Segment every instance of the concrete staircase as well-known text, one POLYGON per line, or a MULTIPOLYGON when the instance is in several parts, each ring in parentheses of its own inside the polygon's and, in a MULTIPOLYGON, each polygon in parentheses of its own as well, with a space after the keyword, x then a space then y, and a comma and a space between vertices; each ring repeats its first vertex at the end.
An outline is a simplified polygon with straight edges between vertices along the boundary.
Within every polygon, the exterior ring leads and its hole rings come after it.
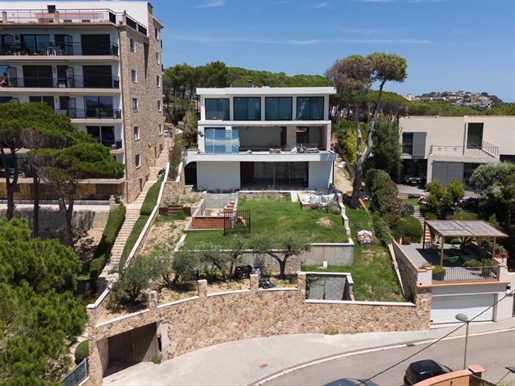
POLYGON ((158 181, 157 174, 160 169, 167 166, 168 160, 168 141, 165 141, 165 146, 156 162, 155 166, 151 168, 149 177, 137 199, 133 203, 125 205, 127 209, 125 220, 112 249, 110 258, 103 270, 97 281, 97 294, 100 295, 107 287, 110 284, 118 278, 118 274, 112 271, 117 270, 125 246, 134 226, 140 215, 140 211, 149 189, 158 181))
MULTIPOLYGON (((417 206, 414 206, 414 212, 413 216, 418 219, 421 224, 423 229, 424 229, 424 218, 420 212, 420 208, 417 204, 417 206)), ((425 231, 425 235, 423 236, 423 240, 426 240, 426 243, 431 241, 431 235, 429 227, 426 227, 425 231)))

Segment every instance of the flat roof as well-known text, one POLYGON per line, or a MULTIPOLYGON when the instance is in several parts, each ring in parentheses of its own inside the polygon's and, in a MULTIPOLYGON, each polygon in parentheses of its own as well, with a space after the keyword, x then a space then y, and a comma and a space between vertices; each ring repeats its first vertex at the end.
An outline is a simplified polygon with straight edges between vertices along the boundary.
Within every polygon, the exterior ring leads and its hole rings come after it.
POLYGON ((237 87, 215 88, 197 88, 195 92, 199 95, 230 95, 239 96, 254 95, 258 96, 279 95, 291 96, 292 95, 304 95, 308 96, 313 95, 331 95, 336 94, 336 89, 333 87, 269 87, 265 86, 263 87, 237 87))
POLYGON ((426 220, 425 223, 432 228, 443 237, 509 237, 506 234, 498 230, 489 224, 483 221, 477 221, 432 220, 426 220))

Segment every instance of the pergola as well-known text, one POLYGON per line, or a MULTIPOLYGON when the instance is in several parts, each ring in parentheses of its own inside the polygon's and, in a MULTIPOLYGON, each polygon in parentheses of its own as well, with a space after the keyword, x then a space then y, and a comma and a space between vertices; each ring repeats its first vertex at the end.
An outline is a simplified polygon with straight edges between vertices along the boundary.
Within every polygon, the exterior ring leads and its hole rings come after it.
POLYGON ((492 256, 493 258, 496 245, 496 239, 499 237, 509 237, 506 234, 498 230, 486 222, 480 221, 429 220, 425 220, 424 223, 423 250, 426 246, 426 241, 425 239, 427 226, 432 229, 441 237, 442 243, 440 250, 440 265, 443 265, 444 255, 444 248, 443 248, 445 237, 473 237, 481 239, 484 238, 493 238, 493 243, 492 256))

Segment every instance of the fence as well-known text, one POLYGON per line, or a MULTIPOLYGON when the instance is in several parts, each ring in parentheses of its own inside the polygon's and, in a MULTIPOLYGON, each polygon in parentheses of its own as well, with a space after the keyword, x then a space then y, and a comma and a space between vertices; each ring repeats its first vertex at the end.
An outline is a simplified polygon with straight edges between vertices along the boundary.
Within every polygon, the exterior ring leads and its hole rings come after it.
POLYGON ((484 267, 445 267, 446 271, 445 274, 437 274, 433 272, 433 283, 440 281, 444 282, 455 281, 467 281, 490 280, 497 280, 496 267, 492 266, 486 266, 484 267))
POLYGON ((68 374, 61 380, 61 385, 66 386, 76 386, 86 379, 89 373, 89 369, 88 358, 86 358, 78 365, 68 374))

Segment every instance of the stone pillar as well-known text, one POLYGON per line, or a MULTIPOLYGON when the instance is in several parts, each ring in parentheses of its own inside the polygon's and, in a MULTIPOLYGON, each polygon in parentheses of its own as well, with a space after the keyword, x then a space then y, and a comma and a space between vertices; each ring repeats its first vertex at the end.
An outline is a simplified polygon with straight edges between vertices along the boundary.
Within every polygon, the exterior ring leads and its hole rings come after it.
POLYGON ((306 274, 304 273, 299 272, 297 273, 298 277, 298 291, 305 299, 306 293, 306 274))
POLYGON ((256 274, 251 274, 250 277, 250 290, 252 293, 256 293, 258 291, 259 287, 259 276, 256 274))
POLYGON ((114 196, 115 195, 111 195, 109 199, 110 212, 111 211, 115 209, 116 200, 114 196))
POLYGON ((288 144, 295 145, 297 137, 296 136, 296 126, 287 126, 286 130, 286 143, 288 144))
POLYGON ((147 306, 150 311, 154 311, 156 310, 159 303, 158 295, 157 291, 154 290, 150 292, 148 300, 148 304, 147 306))
POLYGON ((207 298, 208 292, 207 284, 207 280, 198 280, 198 296, 201 298, 207 298))

